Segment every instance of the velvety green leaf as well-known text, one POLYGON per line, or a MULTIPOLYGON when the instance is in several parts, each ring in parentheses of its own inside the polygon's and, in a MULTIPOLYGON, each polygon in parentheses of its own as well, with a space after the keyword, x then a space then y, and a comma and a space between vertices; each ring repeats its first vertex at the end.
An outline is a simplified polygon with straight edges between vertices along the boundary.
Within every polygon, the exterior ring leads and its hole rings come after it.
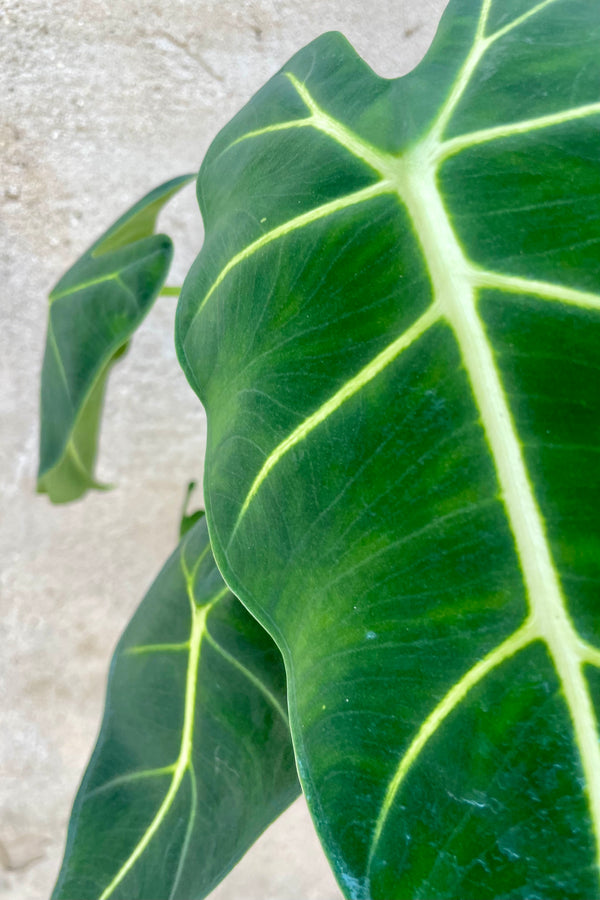
POLYGON ((262 831, 299 793, 287 718, 285 676, 281 655, 270 637, 226 588, 211 557, 205 519, 188 532, 144 598, 115 651, 109 680, 105 713, 97 744, 74 804, 64 861, 53 896, 54 900, 87 900, 91 898, 133 900, 198 900, 210 892, 262 831))
POLYGON ((600 449, 600 5, 584 0, 451 0, 431 50, 414 72, 398 81, 378 78, 339 35, 325 35, 299 53, 218 136, 199 174, 198 194, 208 236, 184 287, 178 314, 179 357, 208 411, 207 515, 215 557, 230 586, 280 643, 286 662, 292 731, 304 789, 324 845, 348 898, 471 898, 589 898, 599 896, 600 798, 599 712, 600 449))
POLYGON ((125 352, 131 336, 151 307, 166 277, 172 258, 172 242, 165 234, 153 235, 157 216, 164 205, 195 176, 187 175, 172 180, 150 192, 114 224, 77 262, 60 280, 50 294, 47 338, 41 380, 41 423, 38 492, 47 493, 54 503, 75 500, 91 488, 104 488, 94 477, 100 419, 106 380, 112 365, 125 352))

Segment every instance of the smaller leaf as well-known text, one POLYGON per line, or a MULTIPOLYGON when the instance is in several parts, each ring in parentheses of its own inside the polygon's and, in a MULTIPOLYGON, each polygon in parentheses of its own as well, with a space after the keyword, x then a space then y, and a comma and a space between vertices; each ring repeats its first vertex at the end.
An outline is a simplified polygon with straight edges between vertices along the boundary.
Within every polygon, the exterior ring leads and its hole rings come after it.
POLYGON ((179 536, 181 540, 190 529, 206 514, 202 508, 192 513, 187 512, 191 496, 197 485, 195 481, 190 481, 188 485, 184 502, 179 529, 179 536))
POLYGON ((273 641, 225 586, 211 554, 206 522, 203 518, 187 533, 146 595, 119 643, 112 662, 104 718, 98 741, 73 807, 63 864, 53 896, 54 900, 109 900, 178 900, 200 900, 208 894, 272 820, 298 795, 299 789, 287 718, 285 674, 282 659, 273 641))
POLYGON ((186 175, 171 180, 150 192, 121 217, 75 264, 59 281, 50 294, 48 326, 41 381, 41 413, 40 458, 37 491, 48 494, 53 503, 67 502, 78 498, 90 488, 104 489, 94 476, 101 411, 107 378, 113 364, 126 351, 130 338, 151 307, 167 275, 173 252, 172 241, 165 235, 153 234, 158 213, 171 197, 196 176, 186 175))

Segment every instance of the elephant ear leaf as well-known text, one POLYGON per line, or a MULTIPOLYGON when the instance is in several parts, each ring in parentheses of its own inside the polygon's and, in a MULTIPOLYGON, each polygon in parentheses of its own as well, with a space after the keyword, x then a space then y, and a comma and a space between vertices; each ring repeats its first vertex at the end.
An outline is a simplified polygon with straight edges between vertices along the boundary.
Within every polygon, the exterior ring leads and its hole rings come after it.
POLYGON ((76 798, 69 827, 65 856, 53 896, 54 900, 118 900, 153 900, 157 898, 200 900, 208 894, 272 820, 298 795, 299 788, 287 718, 285 674, 282 659, 274 642, 224 585, 212 557, 205 520, 201 520, 187 532, 139 607, 115 651, 110 674, 104 718, 98 742, 76 798))
POLYGON ((77 262, 60 280, 50 294, 47 335, 41 380, 41 409, 40 458, 37 489, 58 503, 74 500, 92 488, 103 489, 94 476, 102 404, 107 378, 113 364, 125 352, 132 335, 150 309, 164 282, 172 259, 172 242, 167 236, 153 233, 158 213, 169 199, 195 176, 187 175, 169 181, 148 194, 119 219, 77 262))
POLYGON ((209 414, 204 495, 213 551, 228 584, 277 640, 286 660, 292 733, 303 787, 325 848, 346 896, 363 900, 597 897, 600 844, 600 619, 597 606, 600 581, 600 53, 600 4, 579 0, 451 0, 430 51, 415 71, 397 81, 378 78, 339 35, 327 34, 297 54, 218 136, 199 173, 198 194, 207 232, 204 246, 183 287, 176 326, 180 359, 209 414))

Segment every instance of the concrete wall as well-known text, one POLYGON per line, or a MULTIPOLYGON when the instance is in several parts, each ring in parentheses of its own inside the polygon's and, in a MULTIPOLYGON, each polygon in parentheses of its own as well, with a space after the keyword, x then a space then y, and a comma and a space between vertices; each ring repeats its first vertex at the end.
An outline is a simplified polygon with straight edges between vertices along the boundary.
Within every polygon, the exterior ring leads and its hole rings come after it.
MULTIPOLYGON (((161 299, 136 338, 131 352, 112 377, 108 393, 98 474, 119 487, 67 507, 54 508, 34 492, 37 451, 38 381, 45 330, 47 292, 62 272, 119 213, 150 188, 169 177, 197 168, 214 134, 296 49, 327 29, 341 30, 380 75, 403 74, 417 62, 432 37, 445 0, 374 0, 367 6, 358 0, 5 0, 0 5, 0 263, 1 267, 0 344, 0 697, 0 897, 4 900, 31 900, 48 896, 59 865, 71 802, 98 728, 108 663, 117 637, 176 540, 176 523, 186 480, 201 477, 205 428, 202 410, 177 367, 172 340, 174 300, 161 299)), ((215 894, 214 898, 332 900, 340 896, 317 843, 301 800, 274 825, 215 894)), ((202 229, 190 189, 164 215, 164 227, 176 237, 177 254, 171 283, 179 283, 202 241, 202 229)))

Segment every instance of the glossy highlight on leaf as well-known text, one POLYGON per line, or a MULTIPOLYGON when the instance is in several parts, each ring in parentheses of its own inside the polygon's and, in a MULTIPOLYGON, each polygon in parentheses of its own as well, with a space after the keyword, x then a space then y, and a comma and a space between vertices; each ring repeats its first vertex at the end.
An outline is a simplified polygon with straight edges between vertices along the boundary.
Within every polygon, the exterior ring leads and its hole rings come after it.
POLYGON ((224 585, 212 557, 205 520, 201 520, 188 531, 143 600, 116 649, 111 668, 104 718, 97 744, 74 804, 63 864, 52 900, 152 900, 163 897, 200 900, 217 884, 270 822, 292 802, 299 790, 287 718, 285 676, 281 656, 272 640, 224 585))
POLYGON ((325 35, 298 53, 217 137, 200 171, 197 189, 207 239, 183 287, 176 324, 179 358, 209 415, 205 499, 213 552, 227 583, 275 638, 286 660, 292 732, 301 780, 321 839, 346 896, 360 900, 596 897, 600 891, 599 617, 600 283, 600 5, 582 0, 451 0, 429 53, 409 76, 391 81, 375 75, 339 34, 325 35))
POLYGON ((75 500, 91 488, 103 489, 94 476, 101 411, 107 378, 113 364, 126 351, 129 340, 153 304, 166 277, 172 258, 172 241, 165 235, 153 235, 157 216, 164 205, 195 176, 186 175, 171 180, 150 192, 115 223, 77 262, 60 280, 50 294, 47 336, 41 380, 41 423, 38 492, 45 493, 56 503, 75 500))

